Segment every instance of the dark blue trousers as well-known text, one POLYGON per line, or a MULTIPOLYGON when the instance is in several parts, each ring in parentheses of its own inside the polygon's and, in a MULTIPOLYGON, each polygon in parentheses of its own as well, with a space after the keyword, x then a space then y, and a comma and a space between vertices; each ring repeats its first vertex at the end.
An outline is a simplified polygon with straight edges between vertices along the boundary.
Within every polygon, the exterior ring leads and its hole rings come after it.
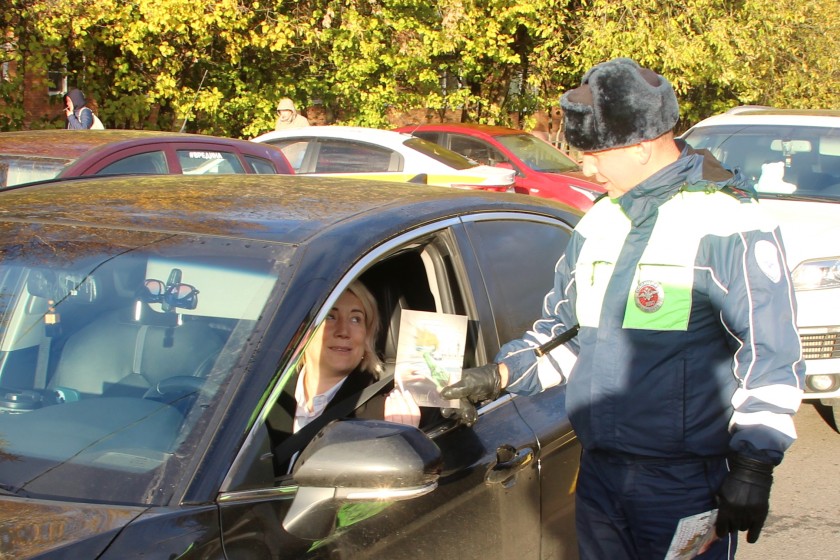
MULTIPOLYGON (((726 459, 686 460, 662 460, 599 452, 583 451, 576 493, 576 526, 581 560, 663 560, 680 519, 716 508, 715 494, 727 472, 726 459)), ((728 538, 718 539, 708 551, 696 558, 704 560, 734 560, 738 534, 730 534, 728 538)))

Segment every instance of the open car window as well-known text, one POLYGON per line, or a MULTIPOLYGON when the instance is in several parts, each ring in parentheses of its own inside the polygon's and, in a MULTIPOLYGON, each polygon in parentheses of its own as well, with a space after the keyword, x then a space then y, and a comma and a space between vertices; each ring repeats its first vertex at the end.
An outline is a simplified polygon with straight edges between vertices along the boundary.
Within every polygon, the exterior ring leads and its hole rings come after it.
MULTIPOLYGON (((384 365, 383 377, 393 378, 396 362, 402 312, 407 309, 463 315, 467 314, 467 302, 454 272, 449 233, 439 232, 427 238, 416 240, 372 264, 358 278, 371 292, 378 304, 380 327, 376 347, 384 365)), ((293 483, 289 475, 288 452, 279 458, 272 455, 292 433, 292 426, 296 405, 294 395, 302 352, 302 347, 297 357, 282 375, 279 387, 275 389, 266 410, 260 416, 265 419, 259 424, 225 487, 226 491, 240 491, 293 483)), ((432 437, 445 432, 455 424, 441 416, 439 408, 421 407, 420 428, 432 437)), ((478 356, 477 327, 476 321, 469 321, 466 336, 464 354, 464 368, 477 365, 478 356)), ((387 390, 393 387, 392 383, 386 386, 387 390)), ((309 442, 300 442, 301 448, 309 442)))

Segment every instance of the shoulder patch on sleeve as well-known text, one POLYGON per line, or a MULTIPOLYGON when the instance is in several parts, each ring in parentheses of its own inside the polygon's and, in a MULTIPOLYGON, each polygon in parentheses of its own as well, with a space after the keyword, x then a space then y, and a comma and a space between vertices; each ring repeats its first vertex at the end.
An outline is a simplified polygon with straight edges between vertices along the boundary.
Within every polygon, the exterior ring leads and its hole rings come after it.
POLYGON ((779 253, 777 247, 771 242, 767 240, 760 240, 755 244, 754 253, 759 269, 774 283, 778 283, 781 279, 782 273, 779 253))

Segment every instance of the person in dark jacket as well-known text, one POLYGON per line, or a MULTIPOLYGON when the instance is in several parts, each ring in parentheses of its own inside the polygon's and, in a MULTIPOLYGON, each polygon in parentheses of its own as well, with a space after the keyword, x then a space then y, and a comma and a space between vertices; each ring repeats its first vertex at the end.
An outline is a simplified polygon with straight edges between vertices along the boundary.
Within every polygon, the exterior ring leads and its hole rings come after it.
POLYGON ((94 122, 92 110, 86 107, 86 99, 83 93, 78 89, 73 88, 64 95, 65 113, 67 124, 66 129, 90 129, 94 122))
POLYGON ((461 381, 441 390, 444 398, 461 398, 464 423, 475 421, 474 403, 497 397, 502 388, 527 396, 567 381, 566 408, 583 450, 576 494, 576 509, 579 550, 581 559, 644 560, 666 558, 680 520, 697 516, 705 521, 693 542, 706 542, 701 559, 734 558, 738 531, 747 531, 747 542, 756 542, 768 513, 772 472, 796 437, 793 416, 801 402, 804 372, 792 284, 778 225, 763 214, 755 198, 706 151, 696 152, 672 134, 680 113, 671 84, 662 76, 624 57, 596 65, 584 75, 581 85, 561 96, 567 142, 583 152, 583 172, 604 185, 607 192, 580 221, 555 268, 554 288, 545 297, 542 316, 522 338, 503 345, 493 364, 465 370, 461 381), (579 329, 576 338, 544 354, 537 349, 568 329, 579 329))

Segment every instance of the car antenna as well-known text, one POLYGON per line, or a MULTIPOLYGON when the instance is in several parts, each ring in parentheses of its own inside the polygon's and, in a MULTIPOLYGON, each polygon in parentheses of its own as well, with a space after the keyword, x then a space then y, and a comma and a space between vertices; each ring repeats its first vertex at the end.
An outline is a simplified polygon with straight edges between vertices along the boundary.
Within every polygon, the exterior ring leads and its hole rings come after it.
POLYGON ((187 122, 189 117, 193 110, 198 98, 201 89, 206 78, 208 71, 206 68, 204 74, 197 90, 192 104, 189 110, 186 114, 183 122, 180 128, 179 133, 184 133, 187 122))

